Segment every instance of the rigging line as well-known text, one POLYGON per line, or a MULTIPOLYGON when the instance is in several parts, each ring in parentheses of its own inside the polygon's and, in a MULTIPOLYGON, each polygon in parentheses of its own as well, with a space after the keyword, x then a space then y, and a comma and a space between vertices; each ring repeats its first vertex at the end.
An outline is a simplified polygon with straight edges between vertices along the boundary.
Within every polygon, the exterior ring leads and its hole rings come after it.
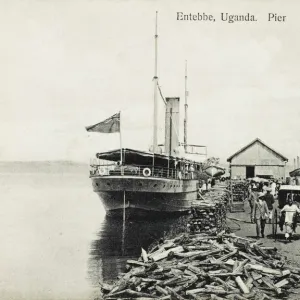
POLYGON ((165 105, 167 104, 166 101, 163 96, 162 93, 161 89, 157 81, 157 86, 160 93, 160 95, 162 99, 163 100, 165 105))

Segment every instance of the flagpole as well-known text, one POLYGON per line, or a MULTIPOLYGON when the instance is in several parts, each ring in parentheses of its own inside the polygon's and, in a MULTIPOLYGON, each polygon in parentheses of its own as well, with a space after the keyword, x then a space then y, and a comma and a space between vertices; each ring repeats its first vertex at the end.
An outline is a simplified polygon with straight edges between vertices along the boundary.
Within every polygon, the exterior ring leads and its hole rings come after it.
POLYGON ((121 111, 119 111, 119 121, 120 119, 119 124, 120 130, 119 130, 120 146, 120 161, 121 167, 123 162, 122 155, 122 141, 121 126, 121 111))

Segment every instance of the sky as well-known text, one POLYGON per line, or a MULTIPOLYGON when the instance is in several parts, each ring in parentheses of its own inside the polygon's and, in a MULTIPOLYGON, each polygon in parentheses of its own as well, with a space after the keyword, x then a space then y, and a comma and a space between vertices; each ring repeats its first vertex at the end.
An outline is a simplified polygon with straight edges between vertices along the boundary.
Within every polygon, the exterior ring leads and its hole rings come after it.
MULTIPOLYGON (((152 143, 154 54, 154 35, 155 11, 158 11, 158 78, 164 97, 181 97, 181 124, 183 125, 184 80, 185 59, 188 63, 188 89, 189 93, 188 130, 188 143, 207 146, 208 156, 219 157, 223 163, 228 157, 258 137, 268 145, 289 158, 290 162, 300 153, 299 126, 300 108, 300 44, 299 40, 300 24, 298 17, 300 4, 297 0, 283 1, 239 0, 235 1, 207 0, 166 1, 134 0, 118 1, 74 0, 12 1, 0 1, 1 46, 0 51, 0 133, 2 137, 0 145, 0 160, 69 160, 87 162, 97 152, 120 148, 119 134, 99 134, 86 132, 84 127, 101 121, 121 110, 122 146, 147 151, 152 143), (213 14, 217 22, 177 21, 177 12, 213 14), (221 13, 244 14, 248 13, 257 15, 258 21, 229 23, 220 20, 221 13), (287 16, 285 22, 268 22, 268 12, 287 16)), ((164 114, 163 100, 159 99, 159 142, 163 142, 164 114)), ((179 136, 183 142, 183 126, 179 136)))

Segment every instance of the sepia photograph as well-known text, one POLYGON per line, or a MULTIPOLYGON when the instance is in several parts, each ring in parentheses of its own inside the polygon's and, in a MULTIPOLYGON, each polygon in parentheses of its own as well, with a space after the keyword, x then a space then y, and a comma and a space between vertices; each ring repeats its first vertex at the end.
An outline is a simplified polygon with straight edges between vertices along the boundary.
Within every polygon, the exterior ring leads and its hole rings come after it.
POLYGON ((193 300, 247 300, 300 299, 300 80, 299 1, 260 0, 163 0, 0 0, 0 76, 2 83, 0 87, 0 238, 0 299, 7 300, 193 300))

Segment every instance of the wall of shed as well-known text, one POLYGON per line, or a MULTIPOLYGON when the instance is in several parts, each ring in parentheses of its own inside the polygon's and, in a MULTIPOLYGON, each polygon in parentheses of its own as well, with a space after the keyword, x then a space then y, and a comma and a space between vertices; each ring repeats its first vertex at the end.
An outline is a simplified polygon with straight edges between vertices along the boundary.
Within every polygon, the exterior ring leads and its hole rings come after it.
MULTIPOLYGON (((285 180, 285 167, 283 166, 254 166, 255 168, 254 172, 255 176, 264 175, 270 175, 274 176, 275 179, 284 178, 285 180)), ((246 166, 235 166, 231 165, 231 178, 234 179, 245 179, 246 177, 246 166)))
POLYGON ((256 142, 251 146, 244 151, 232 158, 231 163, 233 165, 256 165, 283 166, 286 164, 285 163, 281 157, 277 155, 259 142, 256 142))
POLYGON ((245 179, 246 177, 246 167, 244 166, 232 166, 231 169, 231 179, 245 179))
POLYGON ((272 175, 276 178, 285 178, 285 167, 281 166, 255 166, 255 176, 264 175, 272 175))

